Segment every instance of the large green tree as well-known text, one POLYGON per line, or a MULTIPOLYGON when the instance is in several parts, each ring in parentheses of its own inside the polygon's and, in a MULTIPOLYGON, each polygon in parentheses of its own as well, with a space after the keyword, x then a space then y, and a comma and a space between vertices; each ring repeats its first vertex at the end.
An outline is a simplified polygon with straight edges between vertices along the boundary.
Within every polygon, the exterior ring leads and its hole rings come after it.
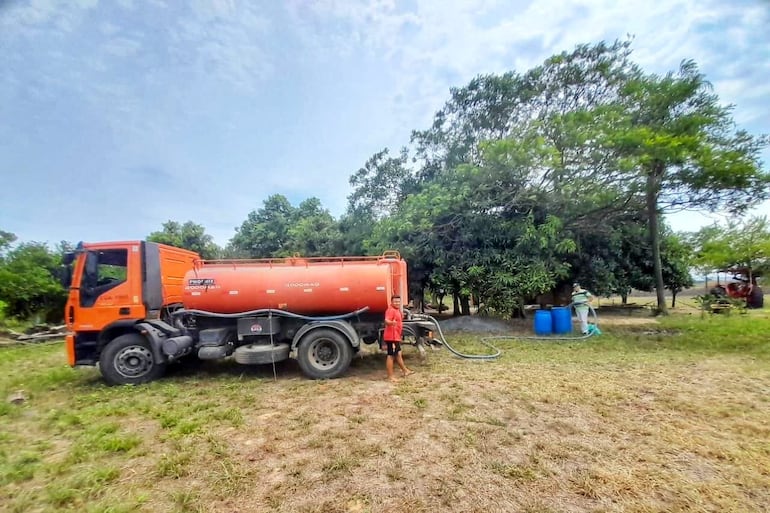
POLYGON ((686 60, 678 70, 662 76, 641 73, 624 83, 619 101, 595 111, 596 116, 605 121, 604 144, 617 152, 630 195, 643 191, 646 199, 646 212, 652 251, 658 310, 665 314, 663 266, 661 260, 660 213, 685 209, 726 210, 739 214, 768 197, 770 174, 761 167, 760 152, 767 143, 766 136, 755 137, 741 130, 736 130, 730 107, 723 106, 694 62, 686 60))

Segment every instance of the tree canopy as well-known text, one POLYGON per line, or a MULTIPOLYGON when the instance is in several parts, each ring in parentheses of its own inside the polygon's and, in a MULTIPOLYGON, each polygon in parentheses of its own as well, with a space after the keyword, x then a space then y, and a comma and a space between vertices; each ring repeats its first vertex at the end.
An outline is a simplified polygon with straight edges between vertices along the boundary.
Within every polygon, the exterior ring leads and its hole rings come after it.
POLYGON ((156 242, 186 249, 197 252, 203 259, 214 259, 219 257, 221 253, 221 249, 215 244, 211 235, 205 233, 205 228, 201 225, 188 220, 183 224, 170 220, 162 224, 162 230, 151 233, 147 238, 148 241, 156 242))
POLYGON ((260 258, 289 256, 297 253, 307 256, 330 256, 342 252, 340 225, 324 207, 317 198, 310 198, 301 202, 298 207, 293 207, 285 196, 277 194, 266 199, 260 209, 251 212, 228 244, 227 251, 229 255, 252 258, 260 258))
POLYGON ((703 228, 691 236, 694 248, 694 262, 696 266, 707 272, 738 268, 748 268, 755 272, 766 275, 770 270, 770 224, 764 215, 743 220, 728 220, 724 225, 714 224, 703 228))

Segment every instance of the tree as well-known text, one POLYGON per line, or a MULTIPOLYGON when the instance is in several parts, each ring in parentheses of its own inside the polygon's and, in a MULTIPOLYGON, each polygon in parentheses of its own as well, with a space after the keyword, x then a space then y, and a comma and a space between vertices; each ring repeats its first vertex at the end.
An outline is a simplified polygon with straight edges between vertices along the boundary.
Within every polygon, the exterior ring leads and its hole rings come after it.
POLYGON ((716 224, 703 228, 692 236, 692 243, 695 247, 695 264, 703 270, 719 270, 743 267, 760 272, 770 272, 770 224, 765 216, 761 217, 752 217, 746 220, 730 220, 723 226, 716 224))
POLYGON ((17 238, 12 234, 1 232, 4 249, 0 260, 0 300, 7 305, 7 313, 12 316, 28 317, 41 312, 45 318, 60 320, 66 299, 66 293, 56 277, 61 263, 60 256, 50 251, 45 244, 34 242, 23 242, 12 248, 9 243, 17 238))
POLYGON ((213 242, 213 237, 205 233, 205 228, 201 225, 188 221, 183 224, 170 220, 162 224, 162 230, 151 233, 147 238, 148 241, 160 243, 186 249, 197 252, 204 259, 214 259, 219 258, 221 251, 219 247, 213 242))
POLYGON ((730 108, 721 106, 716 95, 710 92, 710 86, 693 61, 684 61, 676 73, 669 73, 664 76, 639 74, 623 86, 620 101, 606 109, 599 109, 596 113, 606 121, 605 144, 618 152, 621 167, 628 173, 626 178, 631 195, 644 190, 649 233, 652 248, 658 311, 666 314, 661 254, 660 212, 688 209, 728 210, 739 214, 767 197, 770 173, 763 170, 759 157, 761 149, 767 144, 767 137, 754 137, 743 131, 735 131, 730 108))
POLYGON ((348 197, 347 209, 339 222, 342 252, 349 255, 365 254, 372 249, 366 249, 366 240, 371 239, 374 227, 378 221, 394 212, 409 192, 415 192, 417 185, 412 170, 407 167, 408 155, 407 149, 403 149, 398 157, 391 157, 388 147, 371 156, 365 164, 350 177, 349 182, 354 189, 348 197))
MULTIPOLYGON (((619 99, 623 83, 638 71, 629 60, 630 41, 611 44, 582 45, 548 59, 542 64, 522 74, 514 72, 476 77, 465 87, 451 90, 451 98, 435 116, 433 125, 427 130, 413 132, 412 141, 417 147, 416 161, 422 163, 418 185, 422 191, 448 177, 470 180, 475 193, 470 210, 476 209, 482 236, 465 247, 486 247, 485 237, 499 237, 494 216, 484 219, 487 212, 502 215, 507 224, 503 234, 512 236, 543 226, 547 218, 559 222, 558 239, 571 242, 578 233, 593 230, 596 225, 606 226, 623 217, 635 202, 628 198, 614 154, 600 147, 595 134, 602 125, 589 110, 619 99), (462 166, 476 167, 480 171, 473 177, 455 173, 462 166)), ((523 293, 515 300, 522 301, 531 294, 525 291, 532 284, 531 290, 567 278, 561 265, 540 267, 533 261, 526 265, 510 249, 518 245, 507 241, 507 254, 502 259, 515 269, 515 278, 504 273, 497 278, 515 285, 523 293)), ((500 262, 477 266, 470 256, 463 266, 437 265, 435 271, 456 277, 450 283, 474 283, 491 291, 490 282, 480 279, 480 270, 489 271, 500 262), (472 269, 475 274, 472 281, 462 274, 472 269)), ((545 237, 546 246, 561 242, 545 237)), ((477 250, 479 260, 491 253, 477 250)), ((455 245, 445 252, 457 255, 455 245)), ((566 255, 566 245, 556 252, 566 255)), ((538 256, 549 260, 547 253, 538 256)))
POLYGON ((416 184, 411 171, 406 165, 408 158, 408 152, 404 148, 398 157, 389 157, 389 150, 385 148, 371 157, 364 166, 351 176, 349 181, 354 190, 348 198, 348 213, 356 213, 370 219, 379 219, 392 212, 404 198, 406 194, 413 191, 416 184))
POLYGON ((548 290, 565 277, 564 256, 574 249, 574 244, 562 229, 561 221, 539 208, 537 197, 529 186, 536 171, 537 152, 526 151, 521 145, 511 141, 497 141, 482 148, 482 161, 480 166, 462 165, 446 171, 425 185, 420 192, 407 197, 391 215, 383 219, 376 225, 371 242, 376 249, 397 246, 412 265, 414 261, 421 271, 422 287, 432 281, 448 285, 455 299, 456 314, 469 314, 468 298, 472 293, 489 308, 505 315, 520 312, 524 299, 548 290))
POLYGON ((0 231, 0 262, 3 259, 4 255, 15 241, 17 240, 17 236, 15 234, 1 230, 0 231))
MULTIPOLYGON (((630 41, 616 42, 612 44, 579 45, 572 51, 552 56, 542 64, 522 74, 512 71, 499 75, 485 75, 474 78, 467 86, 450 90, 451 99, 436 113, 432 126, 426 130, 413 132, 412 141, 417 147, 417 159, 425 164, 418 174, 424 180, 429 180, 438 174, 464 163, 477 164, 481 156, 479 142, 538 137, 551 147, 555 158, 549 170, 551 174, 574 174, 572 167, 591 158, 585 137, 580 136, 580 127, 591 120, 591 116, 585 116, 581 119, 567 118, 574 113, 580 113, 618 98, 620 89, 626 78, 636 73, 636 67, 629 61, 630 41)), ((583 171, 589 171, 595 177, 611 171, 603 166, 598 169, 580 165, 583 171)))
POLYGON ((263 207, 258 210, 250 212, 230 242, 230 247, 244 257, 261 258, 290 255, 291 251, 289 247, 289 229, 292 223, 292 217, 294 213, 294 208, 285 196, 276 193, 264 200, 263 207))
POLYGON ((693 280, 691 272, 693 265, 693 249, 688 243, 683 236, 672 233, 665 233, 661 241, 661 248, 662 272, 664 284, 672 293, 672 300, 671 307, 675 309, 676 303, 676 297, 679 292, 693 285, 693 280))
POLYGON ((247 218, 230 241, 227 251, 234 256, 255 258, 284 257, 298 253, 304 256, 330 256, 342 253, 342 237, 339 224, 321 204, 317 198, 306 199, 297 207, 292 206, 285 196, 277 194, 266 199, 259 210, 250 212, 247 218))
POLYGON ((338 255, 342 252, 341 243, 341 235, 339 225, 327 209, 323 208, 319 199, 314 197, 303 201, 293 213, 293 221, 288 231, 289 242, 286 248, 293 253, 297 253, 304 256, 331 256, 338 255))

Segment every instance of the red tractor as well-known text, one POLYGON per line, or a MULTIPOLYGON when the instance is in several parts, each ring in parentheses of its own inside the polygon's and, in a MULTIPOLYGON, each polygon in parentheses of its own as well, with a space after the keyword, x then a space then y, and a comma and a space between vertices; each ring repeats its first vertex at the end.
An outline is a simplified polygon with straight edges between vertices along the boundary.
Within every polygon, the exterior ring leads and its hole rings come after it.
POLYGON ((718 297, 727 297, 745 300, 747 308, 763 308, 763 292, 756 279, 761 275, 747 267, 740 267, 721 270, 718 272, 723 272, 732 275, 732 281, 724 285, 717 284, 710 293, 718 297))

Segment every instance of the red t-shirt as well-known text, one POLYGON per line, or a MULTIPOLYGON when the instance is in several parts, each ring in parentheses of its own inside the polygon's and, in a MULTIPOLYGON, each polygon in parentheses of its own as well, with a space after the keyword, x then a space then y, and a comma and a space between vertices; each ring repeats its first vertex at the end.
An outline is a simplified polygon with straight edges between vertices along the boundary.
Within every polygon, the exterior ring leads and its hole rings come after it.
POLYGON ((383 336, 384 341, 401 341, 402 337, 402 329, 403 319, 401 310, 393 307, 394 306, 389 306, 385 314, 385 321, 396 321, 396 325, 388 325, 386 324, 383 336))

